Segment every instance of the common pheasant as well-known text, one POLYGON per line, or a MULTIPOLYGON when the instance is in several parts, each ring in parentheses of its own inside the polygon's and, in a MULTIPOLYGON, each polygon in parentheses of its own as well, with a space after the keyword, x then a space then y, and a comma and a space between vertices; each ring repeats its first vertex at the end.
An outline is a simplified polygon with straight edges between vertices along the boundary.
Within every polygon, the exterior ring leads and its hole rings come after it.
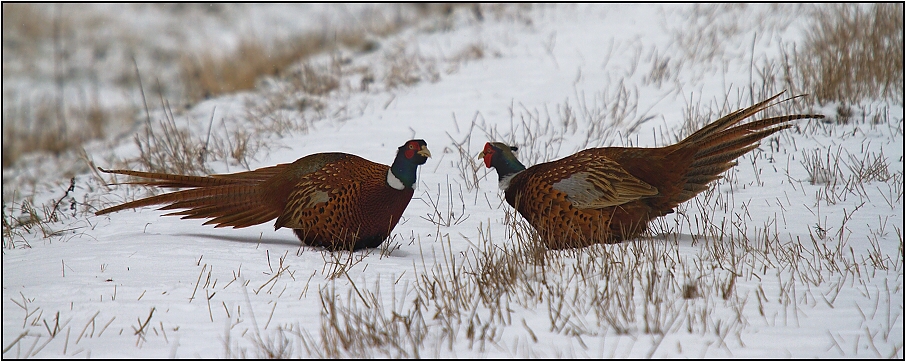
POLYGON ((733 112, 704 127, 676 144, 658 148, 609 147, 587 149, 559 160, 538 164, 527 168, 517 160, 513 153, 517 149, 498 142, 488 142, 479 156, 488 168, 496 168, 500 188, 505 191, 505 198, 538 232, 543 244, 552 249, 582 247, 597 243, 616 243, 636 237, 646 230, 650 220, 673 212, 674 207, 707 189, 710 182, 720 178, 721 173, 736 165, 735 159, 757 147, 760 140, 791 126, 790 122, 799 119, 819 119, 824 115, 796 114, 769 118, 738 125, 741 121, 771 106, 770 102, 777 98, 779 94, 750 107, 733 112))
POLYGON ((238 173, 203 176, 194 176, 121 170, 100 170, 104 172, 138 177, 142 179, 126 183, 158 187, 191 188, 136 200, 95 212, 100 215, 131 208, 162 204, 168 204, 159 210, 183 209, 164 215, 182 215, 183 219, 211 219, 203 223, 223 227, 241 228, 267 222, 276 218, 275 230, 283 227, 290 228, 303 243, 332 250, 353 250, 376 247, 384 241, 398 222, 413 194, 417 167, 425 163, 430 154, 424 140, 410 140, 400 147, 391 166, 375 163, 354 155, 342 153, 318 153, 301 158, 294 162, 238 173))

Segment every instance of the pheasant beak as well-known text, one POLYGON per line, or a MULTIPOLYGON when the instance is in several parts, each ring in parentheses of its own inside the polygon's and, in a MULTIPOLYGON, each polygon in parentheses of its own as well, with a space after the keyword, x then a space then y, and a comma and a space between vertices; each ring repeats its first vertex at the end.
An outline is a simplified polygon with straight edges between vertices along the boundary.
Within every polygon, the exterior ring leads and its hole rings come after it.
POLYGON ((484 162, 487 168, 491 168, 492 167, 491 162, 491 158, 493 151, 487 151, 489 152, 482 151, 478 156, 479 159, 483 159, 484 162))
POLYGON ((416 153, 418 154, 425 157, 429 158, 431 157, 431 153, 430 152, 426 146, 422 146, 420 150, 416 153))

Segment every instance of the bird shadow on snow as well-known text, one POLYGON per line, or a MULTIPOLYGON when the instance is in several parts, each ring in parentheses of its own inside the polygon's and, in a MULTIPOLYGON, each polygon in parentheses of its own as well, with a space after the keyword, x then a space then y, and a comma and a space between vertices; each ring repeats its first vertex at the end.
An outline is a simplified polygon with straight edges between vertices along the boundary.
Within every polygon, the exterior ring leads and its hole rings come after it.
POLYGON ((203 238, 221 241, 225 240, 235 242, 250 244, 257 244, 278 245, 293 246, 297 247, 301 245, 298 239, 292 238, 293 239, 285 238, 274 238, 254 237, 252 238, 240 236, 233 236, 193 233, 181 234, 183 235, 193 237, 203 238))
MULTIPOLYGON (((186 233, 181 235, 192 237, 202 238, 220 241, 226 241, 250 244, 261 244, 279 246, 289 246, 297 248, 301 247, 303 252, 307 251, 316 252, 327 251, 324 248, 304 245, 297 239, 293 238, 274 238, 252 237, 218 235, 195 233, 186 233)), ((400 249, 396 249, 381 257, 405 257, 410 254, 400 249)), ((353 252, 360 253, 370 252, 375 254, 381 256, 381 252, 379 248, 374 248, 370 249, 364 249, 353 252)))

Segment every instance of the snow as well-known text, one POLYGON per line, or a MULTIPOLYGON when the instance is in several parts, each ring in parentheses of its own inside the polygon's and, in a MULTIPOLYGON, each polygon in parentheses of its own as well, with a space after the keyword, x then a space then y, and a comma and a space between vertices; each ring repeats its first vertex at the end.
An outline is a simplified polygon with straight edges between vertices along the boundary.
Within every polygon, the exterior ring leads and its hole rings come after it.
MULTIPOLYGON (((3 250, 3 358, 188 358, 260 357, 271 346, 287 343, 286 356, 339 356, 475 358, 533 357, 626 358, 903 358, 903 107, 888 101, 868 100, 889 114, 882 123, 825 124, 807 120, 747 155, 716 186, 656 223, 653 237, 576 252, 553 252, 545 283, 515 281, 496 309, 476 295, 461 306, 443 306, 441 299, 418 299, 419 283, 436 278, 467 284, 481 253, 498 248, 514 249, 512 228, 495 174, 474 158, 490 139, 520 145, 519 157, 526 165, 561 158, 583 148, 612 145, 657 146, 675 142, 687 113, 719 115, 764 98, 748 89, 751 59, 773 60, 782 42, 802 41, 806 12, 766 5, 744 8, 740 27, 764 16, 777 22, 770 35, 728 34, 727 56, 699 66, 687 60, 673 81, 661 83, 648 80, 655 58, 686 59, 674 35, 682 30, 692 5, 606 5, 586 4, 486 10, 482 22, 466 11, 457 11, 449 28, 416 27, 381 41, 379 52, 348 55, 352 66, 374 66, 379 80, 398 49, 422 59, 421 83, 393 88, 377 82, 366 91, 347 86, 330 94, 326 111, 289 117, 311 123, 310 131, 275 135, 250 164, 252 169, 287 162, 315 152, 345 152, 389 164, 397 147, 409 138, 425 138, 433 156, 420 170, 415 195, 385 249, 347 254, 300 246, 292 231, 267 224, 241 229, 217 229, 147 208, 99 216, 79 213, 51 226, 59 235, 46 238, 36 229, 22 236, 31 247, 3 250), (820 158, 840 153, 842 162, 882 154, 894 179, 864 182, 854 191, 844 191, 845 185, 811 184, 802 158, 816 150, 820 158), (366 347, 330 354, 321 338, 340 339, 335 331, 324 331, 325 319, 346 317, 343 308, 369 311, 378 330, 403 336, 393 344, 362 340, 366 347), (573 267, 610 252, 645 269, 629 275, 606 275, 607 266, 581 277, 573 267), (633 311, 619 324, 596 313, 620 310, 578 295, 605 291, 606 287, 621 288, 633 311), (426 326, 422 342, 398 329, 406 317, 415 320, 418 310, 426 326), (456 56, 475 44, 483 48, 483 58, 458 60, 456 56), (570 320, 553 320, 551 309, 563 302, 570 320), (682 298, 683 285, 698 284, 700 297, 682 298), (643 287, 662 293, 659 304, 648 304, 643 287), (630 256, 636 249, 648 250, 654 262, 630 256), (477 165, 478 185, 466 170, 477 165), (748 248, 774 248, 769 253, 747 252, 748 248), (525 287, 547 288, 532 297, 525 287), (664 330, 647 334, 648 323, 664 330), (697 102, 711 109, 688 110, 697 102), (713 226, 700 226, 707 215, 713 226), (458 145, 472 160, 460 157, 458 145)), ((270 80, 256 90, 206 101, 176 117, 195 134, 205 134, 213 108, 226 127, 241 127, 245 112, 280 87, 280 80, 270 80)), ((90 200, 97 209, 143 195, 143 190, 118 185, 108 191, 91 172, 76 176, 75 200, 90 200)), ((98 165, 139 154, 129 137, 87 150, 98 165)), ((35 197, 37 201, 59 198, 69 181, 61 179, 35 197)), ((213 172, 235 172, 245 168, 229 161, 214 161, 213 172)), ((832 105, 810 109, 834 117, 832 105)), ((252 7, 251 18, 273 13, 252 7)), ((840 172, 847 178, 854 172, 840 164, 840 172)), ((368 319, 351 323, 367 330, 368 319)), ((359 84, 353 74, 346 84, 359 84)))

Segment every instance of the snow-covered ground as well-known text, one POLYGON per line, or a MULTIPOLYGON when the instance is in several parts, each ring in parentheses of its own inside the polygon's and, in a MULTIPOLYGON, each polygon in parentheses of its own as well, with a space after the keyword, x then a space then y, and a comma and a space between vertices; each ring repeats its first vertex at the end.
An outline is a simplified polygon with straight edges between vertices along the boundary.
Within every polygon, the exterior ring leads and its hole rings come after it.
MULTIPOLYGON (((781 47, 803 41, 807 7, 763 5, 734 10, 713 24, 723 42, 710 46, 716 57, 691 54, 681 40, 692 25, 690 5, 582 5, 484 8, 481 18, 467 8, 456 11, 449 26, 418 26, 382 41, 379 50, 368 54, 344 53, 313 60, 325 65, 344 57, 341 87, 321 99, 324 109, 274 110, 297 126, 294 132, 270 133, 248 164, 252 169, 290 161, 315 152, 341 151, 389 164, 397 147, 409 138, 425 138, 434 156, 420 169, 416 194, 385 248, 348 254, 302 247, 289 230, 274 231, 270 223, 243 229, 216 229, 148 208, 96 217, 90 211, 144 195, 144 189, 105 185, 93 172, 76 176, 74 190, 59 207, 67 211, 60 222, 45 224, 57 233, 47 238, 39 228, 7 237, 18 247, 3 251, 3 357, 194 358, 287 356, 775 358, 903 357, 903 106, 883 99, 865 101, 882 119, 837 123, 836 107, 794 103, 797 111, 825 113, 831 122, 802 122, 748 154, 716 186, 655 224, 651 238, 569 252, 548 252, 543 270, 519 253, 508 204, 502 203, 496 176, 474 158, 487 140, 515 143, 526 165, 563 157, 583 148, 612 145, 659 146, 677 141, 687 119, 710 120, 784 90, 785 85, 762 77, 762 65, 778 61, 781 47), (403 70, 420 80, 408 86, 383 80, 403 70), (364 88, 367 76, 379 80, 364 88), (831 171, 809 169, 819 163, 831 171), (873 174, 857 165, 875 166, 873 174)), ((177 116, 176 123, 198 135, 206 135, 212 111, 215 115, 215 137, 255 126, 242 121, 287 87, 282 79, 270 79, 253 91, 206 101, 177 116)), ((87 157, 102 167, 140 156, 134 141, 129 138, 87 146, 87 157)), ((60 178, 34 190, 36 204, 60 199, 70 182, 60 178)), ((223 159, 207 165, 216 173, 245 170, 236 160, 223 159)))

